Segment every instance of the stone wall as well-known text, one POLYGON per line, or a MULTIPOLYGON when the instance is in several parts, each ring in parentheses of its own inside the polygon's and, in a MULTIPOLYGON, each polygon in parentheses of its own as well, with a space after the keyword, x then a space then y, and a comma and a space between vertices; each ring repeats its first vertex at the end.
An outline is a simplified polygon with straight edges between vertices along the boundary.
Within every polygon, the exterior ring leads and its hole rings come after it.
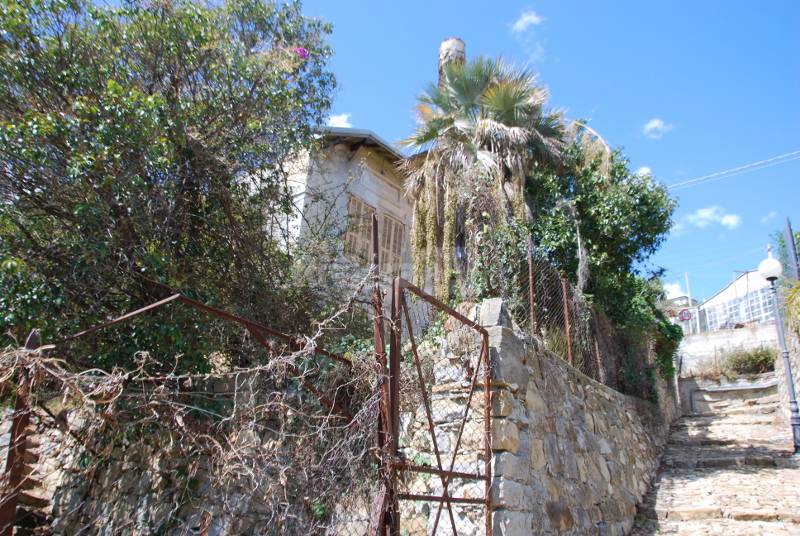
POLYGON ((725 329, 712 332, 705 332, 688 335, 683 338, 678 351, 681 368, 679 372, 681 376, 691 376, 709 366, 720 362, 732 351, 740 349, 751 349, 763 347, 774 348, 778 347, 776 331, 774 323, 770 322, 736 329, 725 329))
POLYGON ((669 421, 676 413, 675 397, 667 383, 662 384, 664 411, 650 403, 623 395, 587 377, 545 349, 535 340, 527 340, 517 334, 499 303, 490 300, 482 305, 481 320, 489 333, 495 387, 492 394, 493 497, 493 523, 495 536, 518 536, 534 534, 579 535, 595 534, 624 535, 633 525, 636 509, 658 468, 660 453, 668 435, 669 421))

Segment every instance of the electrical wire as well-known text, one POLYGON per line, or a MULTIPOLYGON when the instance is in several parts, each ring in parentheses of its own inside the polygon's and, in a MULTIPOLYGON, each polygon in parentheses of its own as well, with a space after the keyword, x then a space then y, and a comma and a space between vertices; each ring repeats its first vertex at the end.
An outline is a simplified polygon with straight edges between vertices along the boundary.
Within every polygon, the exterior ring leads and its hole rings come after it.
POLYGON ((718 172, 668 185, 666 186, 670 189, 677 189, 686 188, 751 172, 796 160, 800 160, 800 150, 796 150, 791 152, 760 161, 718 172))

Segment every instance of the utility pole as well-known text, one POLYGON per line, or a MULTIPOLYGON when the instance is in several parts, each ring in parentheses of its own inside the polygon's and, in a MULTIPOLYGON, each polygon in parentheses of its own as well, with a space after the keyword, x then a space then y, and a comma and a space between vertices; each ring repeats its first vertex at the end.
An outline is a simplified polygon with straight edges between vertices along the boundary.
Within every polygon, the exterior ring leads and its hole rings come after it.
POLYGON ((800 260, 798 256, 793 230, 789 219, 787 216, 785 226, 784 235, 789 259, 788 260, 788 265, 789 275, 795 280, 800 280, 800 260))
MULTIPOLYGON (((685 272, 685 281, 687 293, 688 303, 690 310, 693 306, 690 285, 689 281, 688 272, 685 272)), ((696 334, 700 332, 699 313, 699 307, 694 307, 694 314, 696 330, 696 334)), ((692 322, 690 318, 690 323, 692 322)))

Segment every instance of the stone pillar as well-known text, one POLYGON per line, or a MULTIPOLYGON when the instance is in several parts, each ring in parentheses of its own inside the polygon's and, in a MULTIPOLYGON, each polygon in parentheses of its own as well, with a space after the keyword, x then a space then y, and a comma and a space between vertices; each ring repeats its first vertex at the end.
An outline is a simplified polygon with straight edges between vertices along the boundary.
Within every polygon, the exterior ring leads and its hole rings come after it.
POLYGON ((479 319, 489 334, 490 357, 493 379, 491 415, 492 414, 491 432, 493 455, 493 481, 492 485, 493 529, 494 536, 524 536, 532 533, 534 500, 527 491, 531 450, 526 421, 525 396, 529 373, 525 358, 527 351, 526 347, 513 331, 511 319, 504 307, 501 299, 489 299, 482 303, 479 319))

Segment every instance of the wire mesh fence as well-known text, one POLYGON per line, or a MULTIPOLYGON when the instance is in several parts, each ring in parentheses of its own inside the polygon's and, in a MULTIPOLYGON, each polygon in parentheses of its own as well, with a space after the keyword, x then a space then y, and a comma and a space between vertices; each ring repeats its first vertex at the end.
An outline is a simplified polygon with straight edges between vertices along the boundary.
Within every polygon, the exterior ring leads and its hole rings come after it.
POLYGON ((560 356, 589 377, 615 388, 618 384, 620 349, 625 344, 610 320, 594 308, 580 292, 541 254, 529 247, 527 251, 516 256, 505 274, 508 282, 504 285, 498 286, 496 291, 506 299, 510 313, 520 329, 541 340, 547 349, 560 356))
POLYGON ((402 535, 422 535, 491 534, 490 508, 491 454, 489 439, 489 392, 488 341, 486 332, 474 322, 475 306, 466 311, 453 310, 399 278, 395 283, 395 301, 393 312, 396 339, 393 353, 391 377, 398 390, 397 402, 393 409, 398 426, 395 460, 398 518, 397 527, 402 535))

